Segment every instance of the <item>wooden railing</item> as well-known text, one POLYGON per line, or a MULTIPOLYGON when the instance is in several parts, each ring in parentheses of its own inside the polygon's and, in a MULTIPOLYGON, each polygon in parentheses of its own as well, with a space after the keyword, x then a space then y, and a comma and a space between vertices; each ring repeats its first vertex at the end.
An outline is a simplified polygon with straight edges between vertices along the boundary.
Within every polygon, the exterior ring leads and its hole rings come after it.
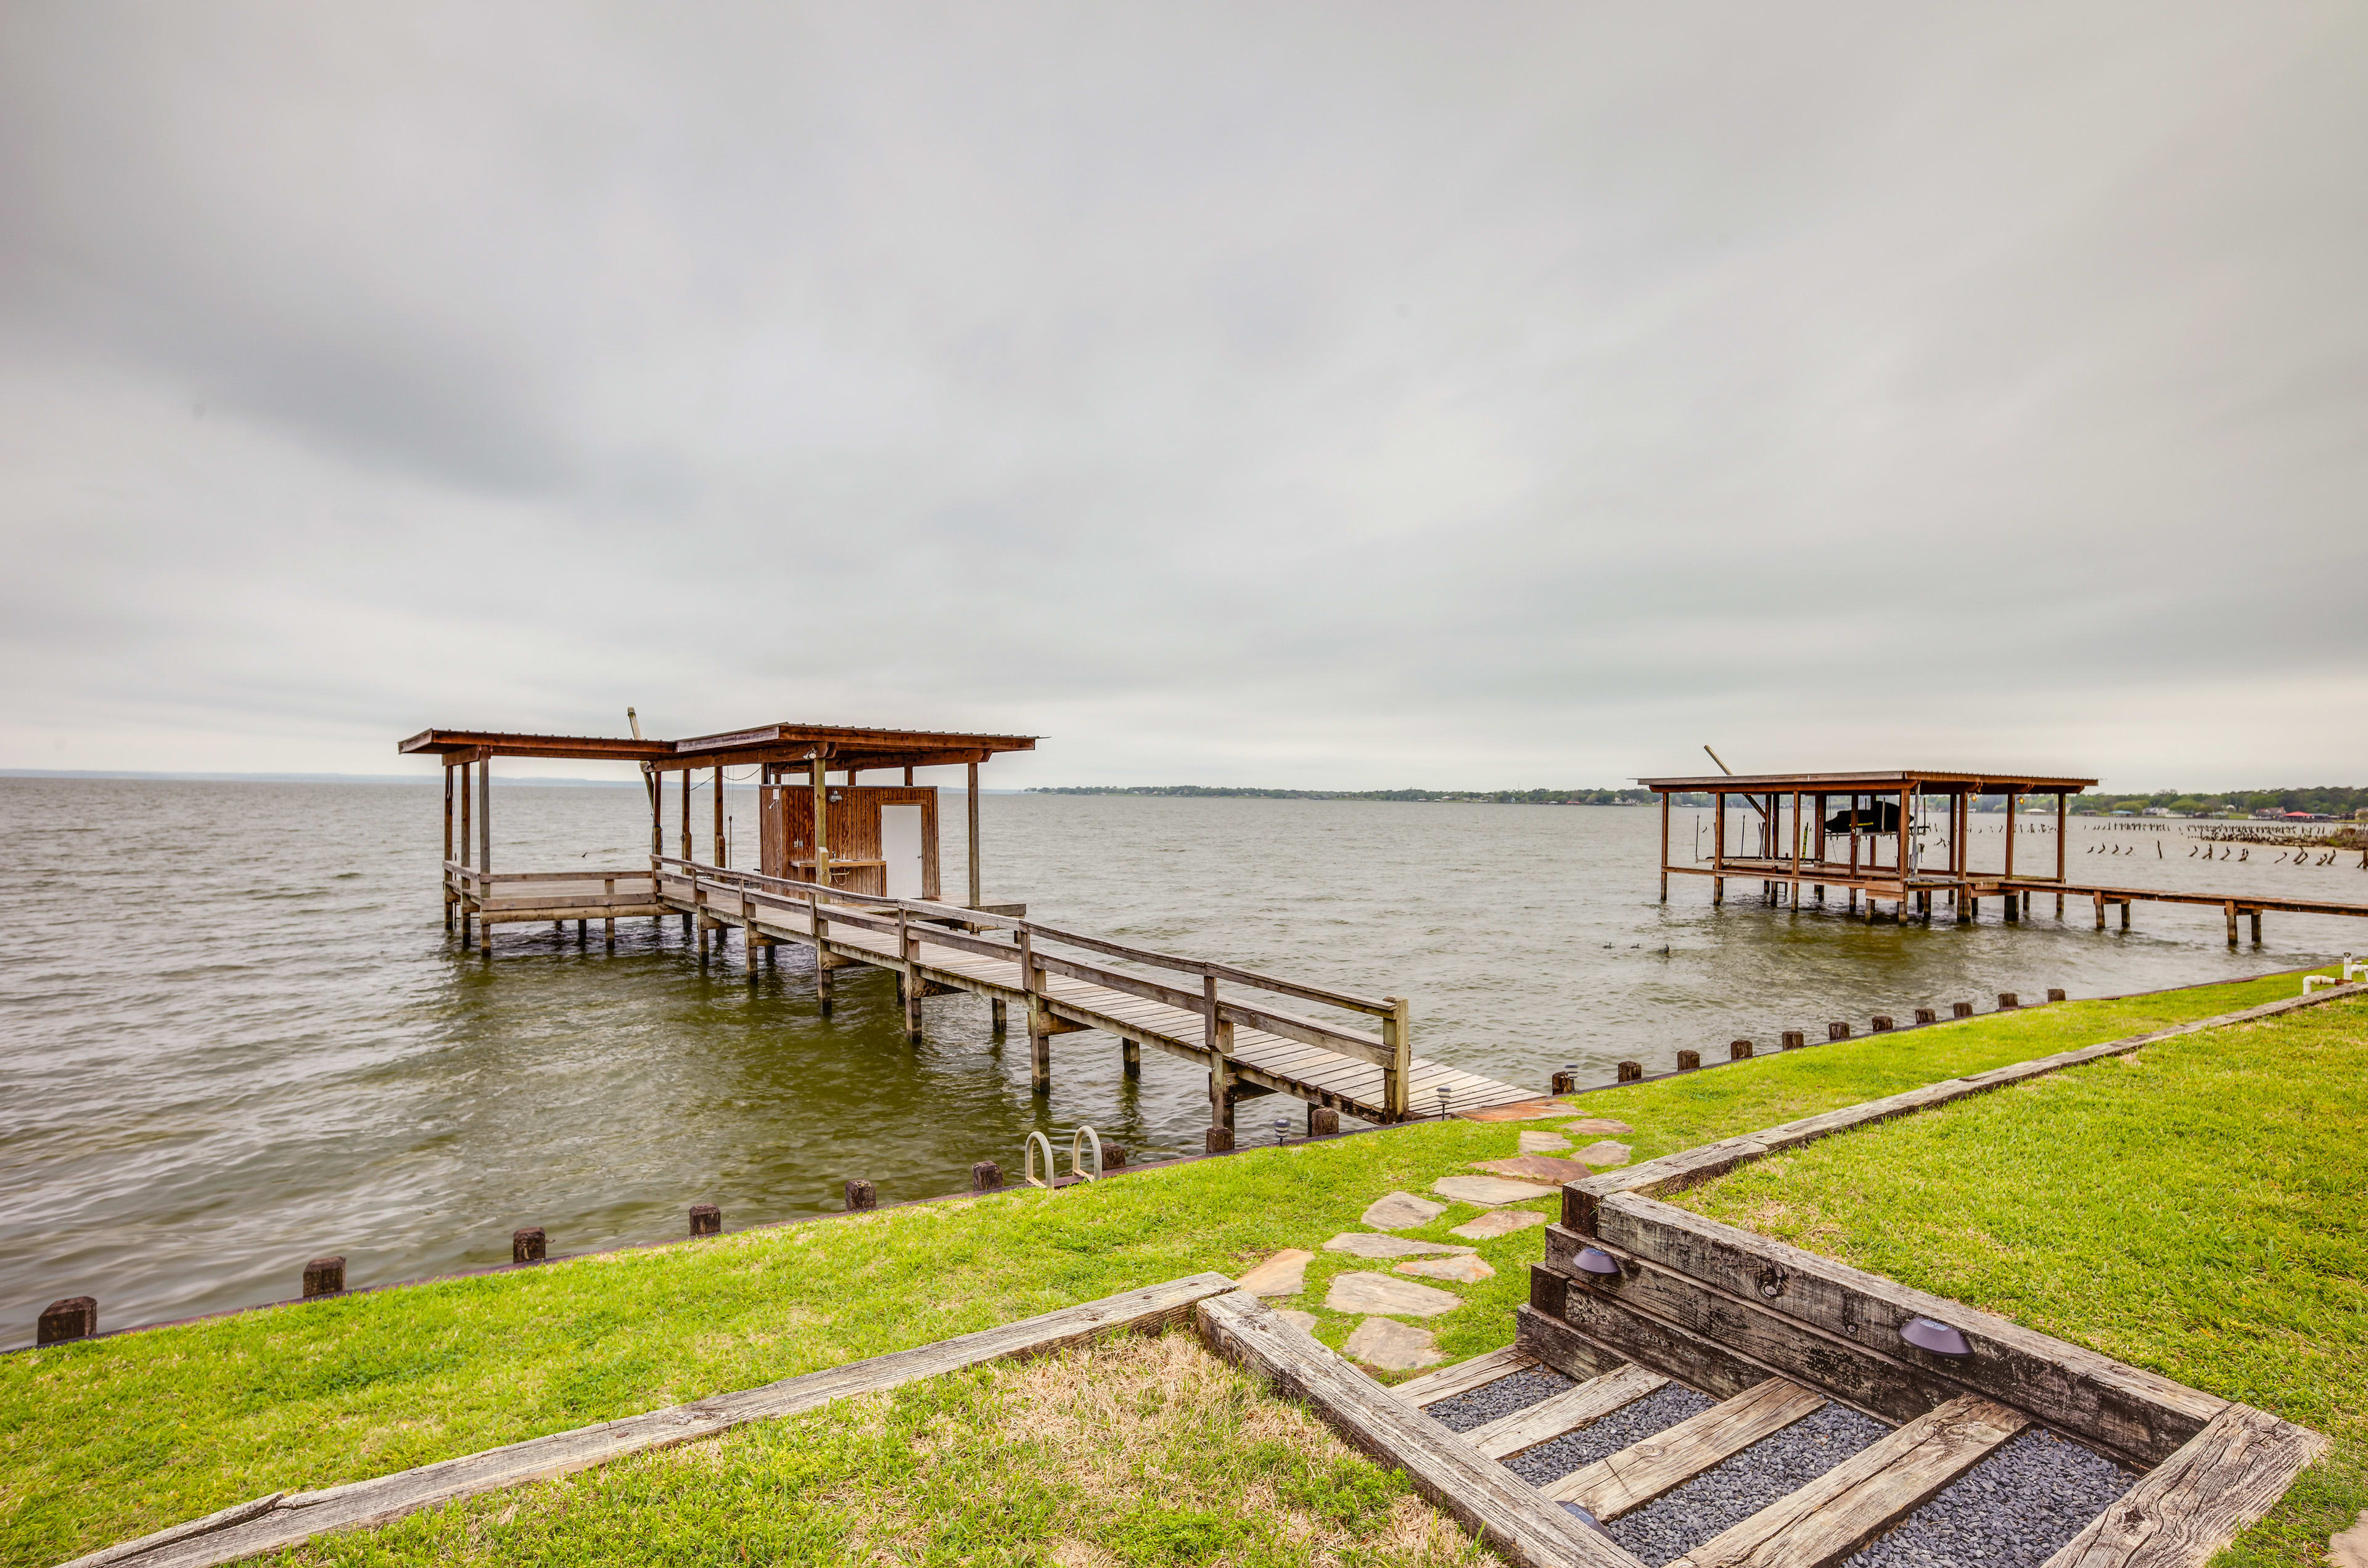
POLYGON ((901 962, 911 965, 919 941, 1018 963, 1031 1008, 1045 995, 1044 974, 1065 976, 1178 1008, 1202 1018, 1203 1048, 1213 1056, 1228 1056, 1233 1028, 1248 1028, 1374 1063, 1383 1068, 1385 1107, 1405 1115, 1411 1033, 1408 1004, 1399 997, 1376 998, 1299 983, 1221 962, 1167 953, 1035 922, 952 904, 863 893, 805 881, 720 868, 678 857, 652 857, 655 869, 691 882, 694 902, 705 903, 707 892, 763 892, 807 907, 814 937, 825 939, 829 924, 850 926, 894 936, 901 962), (1380 1037, 1219 994, 1220 982, 1379 1018, 1380 1037), (1041 944, 1076 949, 1200 979, 1192 990, 1043 949, 1041 944), (942 921, 1008 932, 1008 943, 944 927, 942 921))

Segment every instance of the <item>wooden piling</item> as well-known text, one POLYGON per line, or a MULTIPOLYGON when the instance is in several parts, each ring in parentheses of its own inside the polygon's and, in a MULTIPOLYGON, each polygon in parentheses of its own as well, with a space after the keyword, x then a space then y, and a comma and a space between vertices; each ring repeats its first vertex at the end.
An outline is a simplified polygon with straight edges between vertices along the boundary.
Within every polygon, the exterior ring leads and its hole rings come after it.
POLYGON ((1847 1021, 1831 1021, 1828 1025, 1828 1042, 1846 1040, 1851 1037, 1851 1027, 1847 1021))
POLYGON ((1781 1031, 1780 1040, 1780 1049, 1785 1051, 1803 1049, 1805 1044, 1804 1031, 1797 1030, 1781 1031))
POLYGON ((999 1167, 994 1161, 981 1161, 974 1164, 972 1169, 973 1192, 985 1193, 1000 1190, 1003 1184, 999 1167))
POLYGON ((1701 1065, 1700 1054, 1698 1051, 1691 1050, 1680 1050, 1677 1054, 1677 1067, 1680 1072, 1699 1069, 1701 1065))
POLYGON ((1748 1040, 1736 1040, 1730 1042, 1730 1061, 1741 1061, 1750 1059, 1754 1053, 1753 1042, 1748 1040))
POLYGON ((694 1238, 720 1234, 722 1230, 722 1218, 720 1207, 712 1203, 698 1203, 690 1206, 689 1212, 689 1235, 694 1238))
POLYGON ((512 1241, 514 1264, 523 1264, 543 1260, 547 1255, 547 1239, 544 1227, 535 1226, 519 1228, 514 1232, 512 1241))
POLYGON ((991 1031, 997 1038, 1007 1033, 1008 1020, 1007 1002, 998 997, 989 999, 991 1031))
POLYGON ((1335 1108, 1310 1104, 1306 1112, 1307 1133, 1310 1137, 1339 1132, 1339 1112, 1335 1108))
POLYGON ((1235 1130, 1229 1126, 1211 1126, 1206 1132, 1204 1142, 1204 1153, 1213 1154, 1234 1152, 1235 1144, 1235 1130))
POLYGON ((2066 992, 2060 988, 2049 988, 2046 992, 2046 999, 2051 1004, 2063 1002, 2066 1000, 2066 992))
POLYGON ((1936 1011, 1929 1007, 1919 1007, 1915 1010, 1914 1018, 1917 1025, 1929 1025, 1938 1021, 1936 1011))
POLYGON ((969 907, 975 909, 983 903, 982 885, 980 816, 980 796, 978 763, 971 762, 967 769, 968 881, 969 907))
POLYGON ((874 1210, 878 1205, 877 1190, 873 1182, 861 1178, 849 1178, 844 1184, 844 1204, 847 1211, 874 1210))
POLYGON ((1894 1019, 1890 1015, 1874 1015, 1871 1019, 1871 1032, 1889 1032, 1894 1027, 1894 1019))
POLYGON ((1617 1081, 1622 1083, 1637 1082, 1643 1078, 1644 1071, 1641 1062, 1631 1061, 1619 1062, 1617 1069, 1617 1081))
POLYGON ((302 1268, 301 1292, 303 1299, 343 1293, 346 1289, 346 1258, 342 1254, 310 1260, 302 1268))
MULTIPOLYGON (((2249 911, 2250 938, 2252 945, 2259 946, 2262 944, 2262 910, 2257 907, 2249 911)), ((2124 904, 2124 926, 2127 923, 2127 905, 2124 904)))
POLYGON ((97 1304, 94 1297, 81 1296, 53 1301, 38 1315, 36 1329, 36 1346, 44 1346, 93 1336, 97 1334, 97 1304))
POLYGON ((1121 1040, 1122 1075, 1129 1080, 1139 1079, 1141 1075, 1141 1049, 1140 1042, 1130 1038, 1121 1040))
POLYGON ((1952 1004, 1952 1016, 1955 1018, 1964 1018, 1972 1017, 1974 1013, 1973 1003, 1959 1001, 1952 1004))
POLYGON ((2018 993, 1998 993, 1996 997, 1998 1010, 2003 1011, 2015 1010, 2020 1006, 2018 993))

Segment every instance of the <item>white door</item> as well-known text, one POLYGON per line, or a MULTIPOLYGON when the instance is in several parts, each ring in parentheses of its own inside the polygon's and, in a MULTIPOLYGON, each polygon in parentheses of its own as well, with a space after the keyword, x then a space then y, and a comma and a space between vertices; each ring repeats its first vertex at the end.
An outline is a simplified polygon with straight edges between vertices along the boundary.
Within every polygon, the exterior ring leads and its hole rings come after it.
POLYGON ((881 807, 881 845, 885 866, 884 892, 891 898, 919 899, 924 895, 923 863, 923 807, 918 804, 887 804, 881 807))

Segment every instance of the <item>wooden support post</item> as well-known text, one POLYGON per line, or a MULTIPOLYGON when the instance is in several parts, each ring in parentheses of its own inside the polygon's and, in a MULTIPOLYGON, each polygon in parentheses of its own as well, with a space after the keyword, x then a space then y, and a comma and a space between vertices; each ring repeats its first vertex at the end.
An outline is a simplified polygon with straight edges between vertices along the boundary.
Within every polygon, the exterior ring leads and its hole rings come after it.
POLYGON ((1391 1053, 1391 1062, 1384 1070, 1384 1109, 1395 1119, 1403 1119, 1410 1114, 1411 1094, 1410 1081, 1411 1048, 1410 1002, 1401 997, 1386 996, 1383 999, 1393 1006, 1392 1014, 1381 1021, 1384 1044, 1391 1053))
POLYGON ((911 932, 908 911, 900 903, 897 913, 897 942, 901 970, 905 1034, 909 1042, 919 1042, 923 1038, 920 1002, 923 982, 917 971, 918 941, 911 932))
POLYGON ((2236 949, 2239 943, 2237 905, 2232 901, 2225 903, 2226 946, 2232 949, 2236 949))
POLYGON ((1123 1076, 1131 1080, 1139 1079, 1141 1075, 1141 1049, 1140 1042, 1130 1038, 1121 1040, 1122 1071, 1123 1076))
POLYGON ((828 931, 818 891, 810 891, 808 894, 809 911, 809 931, 814 940, 816 966, 816 994, 820 1015, 825 1018, 831 1016, 833 1006, 833 958, 825 946, 828 931))
POLYGON ((876 1210, 878 1206, 878 1197, 875 1184, 864 1178, 849 1178, 844 1184, 844 1200, 846 1211, 856 1211, 876 1210))
MULTIPOLYGON (((2257 907, 2249 911, 2250 940, 2253 946, 2260 946, 2262 942, 2262 910, 2257 907)), ((2123 923, 2125 928, 2127 924, 2127 903, 2123 907, 2123 923)))
POLYGON ((685 860, 695 859, 691 824, 691 769, 685 767, 679 770, 679 801, 678 856, 685 860))
POLYGON ((710 1203, 692 1204, 689 1210, 689 1235, 694 1238, 720 1234, 722 1231, 722 1217, 719 1206, 710 1203))
POLYGON ((1790 904, 1796 912, 1800 903, 1802 855, 1803 849, 1802 792, 1794 790, 1792 798, 1792 876, 1790 889, 1790 904))
POLYGON ((520 1264, 541 1261, 547 1256, 547 1236, 543 1226, 521 1227, 513 1233, 513 1264, 520 1264))
POLYGON ((1671 794, 1664 790, 1660 794, 1660 902, 1666 903, 1668 897, 1670 808, 1671 794))
MULTIPOLYGON (((1713 871, 1723 868, 1725 856, 1725 827, 1727 793, 1724 790, 1715 792, 1714 825, 1715 831, 1713 863, 1713 871)), ((1723 887, 1723 879, 1714 879, 1714 889, 1723 887)))
POLYGON ((810 761, 810 780, 814 859, 813 881, 825 889, 833 886, 828 848, 828 814, 825 759, 817 754, 810 761))
POLYGON ((313 1259, 302 1268, 301 1290, 303 1299, 345 1293, 347 1258, 341 1255, 313 1259))
POLYGON ((2106 898, 2104 893, 2100 891, 2094 893, 2095 928, 2100 930, 2106 929, 2106 898))
POLYGON ((94 1336, 97 1332, 97 1304, 95 1298, 85 1296, 64 1299, 51 1303, 38 1315, 36 1326, 36 1346, 42 1346, 94 1336))
MULTIPOLYGON (((491 755, 482 756, 478 765, 476 817, 477 830, 477 869, 482 876, 491 872, 490 846, 490 775, 491 755)), ((491 892, 490 884, 482 881, 478 884, 480 895, 478 925, 478 934, 482 950, 490 956, 492 950, 490 924, 484 917, 483 908, 484 897, 491 892)))
POLYGON ((983 902, 982 881, 980 819, 980 795, 977 762, 968 764, 967 778, 968 872, 969 901, 967 907, 977 909, 983 902))
POLYGON ((999 1166, 993 1161, 980 1161, 973 1165, 973 1192, 987 1193, 1000 1190, 1003 1184, 999 1166))
POLYGON ((1723 904, 1724 895, 1725 879, 1720 877, 1713 877, 1713 902, 1714 906, 1723 904))
POLYGON ((449 930, 452 927, 455 898, 451 875, 444 867, 453 859, 454 812, 454 791, 453 770, 448 759, 443 768, 442 821, 442 856, 439 861, 439 884, 441 890, 445 929, 449 930))
MULTIPOLYGON (((2060 790, 2055 792, 2055 831, 2056 851, 2055 881, 2060 884, 2066 877, 2066 792, 2060 790)), ((2060 917, 2062 914, 2062 895, 2058 893, 2056 914, 2060 917)))
MULTIPOLYGON (((2017 831, 2017 807, 2020 796, 2010 790, 2005 796, 2006 825, 2004 857, 2004 878, 2009 880, 2014 876, 2017 831)), ((2009 919, 2014 918, 2010 909, 2009 919)))
POLYGON ((992 1034, 1001 1038, 1008 1030, 1008 1012, 1006 1000, 998 997, 990 999, 990 1017, 992 1034))
POLYGON ((1032 1093, 1049 1096, 1051 1081, 1050 1039, 1052 1019, 1042 1006, 1043 977, 1042 970, 1034 963, 1031 934, 1024 928, 1018 933, 1023 988, 1029 997, 1027 1024, 1030 1040, 1032 1093))
POLYGON ((728 865, 726 838, 724 797, 725 773, 723 766, 719 763, 713 770, 713 800, 712 820, 712 863, 720 869, 728 865))

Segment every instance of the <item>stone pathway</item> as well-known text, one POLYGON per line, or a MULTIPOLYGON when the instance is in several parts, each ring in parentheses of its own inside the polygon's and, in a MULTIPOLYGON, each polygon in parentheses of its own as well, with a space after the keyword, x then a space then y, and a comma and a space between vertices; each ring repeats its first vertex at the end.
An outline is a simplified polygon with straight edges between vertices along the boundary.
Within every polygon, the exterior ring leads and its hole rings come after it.
POLYGON ((1469 1255, 1477 1249, 1447 1244, 1430 1243, 1370 1233, 1344 1233, 1324 1243, 1324 1250, 1372 1259, 1429 1256, 1469 1255))
POLYGON ((1614 1167, 1627 1164, 1633 1156, 1633 1150, 1629 1145, 1611 1141, 1600 1141, 1578 1151, 1573 1158, 1597 1169, 1614 1167))
POLYGON ((1280 1251, 1239 1277, 1235 1281, 1238 1288, 1262 1297, 1296 1295, 1305 1289, 1305 1268, 1315 1254, 1303 1249, 1290 1248, 1280 1251))
POLYGON ((1344 1346, 1345 1352, 1355 1360, 1383 1370, 1410 1370, 1436 1365, 1444 1360, 1431 1333, 1383 1317, 1368 1317, 1351 1333, 1344 1346))
POLYGON ((1335 1276, 1323 1304, 1327 1310, 1339 1312, 1383 1313, 1425 1318, 1441 1315, 1462 1305, 1462 1298, 1451 1292, 1375 1271, 1352 1271, 1335 1276))
POLYGON ((1588 1118, 1566 1124, 1564 1130, 1567 1132, 1579 1135, 1599 1137, 1626 1135, 1634 1131, 1632 1126, 1617 1119, 1602 1118, 1588 1118))
POLYGON ((1450 1233, 1479 1240, 1492 1239, 1547 1222, 1549 1216, 1534 1210, 1509 1209, 1499 1209, 1485 1212, 1466 1223, 1452 1228, 1450 1233))
POLYGON ((1393 1191, 1368 1207, 1360 1217, 1361 1222, 1377 1230, 1395 1230, 1418 1227, 1432 1222, 1446 1211, 1447 1205, 1423 1199, 1403 1191, 1393 1191))
POLYGON ((1532 1199, 1554 1196, 1557 1188, 1551 1187, 1486 1176, 1441 1177, 1433 1183, 1430 1190, 1445 1198, 1483 1207, 1494 1207, 1532 1199))
POLYGON ((1497 1271, 1488 1263, 1475 1256, 1450 1258, 1419 1259, 1396 1265, 1393 1272, 1465 1284, 1476 1283, 1495 1277, 1497 1271))
POLYGON ((1472 1163, 1474 1167, 1510 1178, 1548 1184, 1557 1187, 1571 1181, 1582 1180, 1594 1173, 1592 1167, 1577 1160, 1545 1155, 1528 1154, 1472 1163))
POLYGON ((1313 1312, 1292 1309, 1277 1309, 1274 1315, 1313 1337, 1319 1321, 1313 1312))
POLYGON ((1519 1133, 1518 1153, 1533 1154, 1549 1153, 1568 1149, 1572 1146, 1569 1139, 1556 1132, 1525 1131, 1519 1133))

